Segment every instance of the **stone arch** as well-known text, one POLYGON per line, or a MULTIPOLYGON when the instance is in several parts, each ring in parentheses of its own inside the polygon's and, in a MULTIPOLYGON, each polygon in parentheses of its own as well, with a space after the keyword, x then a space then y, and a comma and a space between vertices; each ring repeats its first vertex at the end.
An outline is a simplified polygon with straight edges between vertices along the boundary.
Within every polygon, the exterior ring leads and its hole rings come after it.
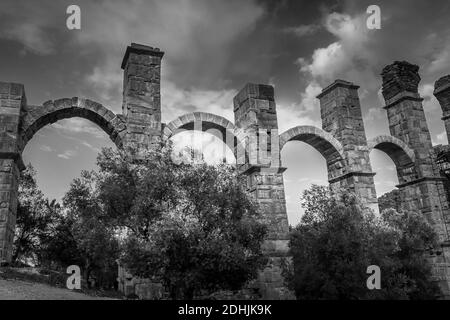
POLYGON ((385 152, 392 160, 398 168, 410 167, 414 164, 415 160, 415 156, 414 151, 407 146, 404 142, 392 136, 384 135, 380 135, 373 139, 368 142, 369 153, 372 149, 376 149, 385 152))
POLYGON ((162 138, 163 142, 167 141, 176 134, 184 130, 197 130, 206 131, 210 129, 218 130, 219 134, 211 133, 215 135, 225 143, 233 152, 238 161, 238 157, 241 157, 241 150, 243 156, 245 151, 244 140, 244 131, 238 128, 231 122, 225 118, 214 114, 202 112, 193 112, 180 116, 163 127, 162 138))
POLYGON ((126 125, 124 120, 121 115, 117 115, 101 104, 88 99, 75 97, 73 98, 64 98, 52 101, 52 100, 46 102, 41 106, 24 106, 20 127, 20 148, 21 152, 34 135, 38 131, 43 127, 59 120, 74 117, 79 117, 87 119, 93 122, 103 129, 109 136, 114 143, 119 147, 123 147, 123 139, 126 133, 126 125))
POLYGON ((329 180, 339 177, 346 173, 345 157, 344 156, 342 144, 329 133, 314 126, 296 126, 286 131, 280 135, 280 153, 287 142, 295 140, 305 142, 317 150, 326 160, 329 180))
POLYGON ((287 142, 295 140, 304 142, 310 145, 320 152, 324 158, 328 161, 335 160, 344 160, 343 148, 340 142, 334 138, 331 134, 313 126, 297 126, 286 131, 280 135, 280 152, 287 142))

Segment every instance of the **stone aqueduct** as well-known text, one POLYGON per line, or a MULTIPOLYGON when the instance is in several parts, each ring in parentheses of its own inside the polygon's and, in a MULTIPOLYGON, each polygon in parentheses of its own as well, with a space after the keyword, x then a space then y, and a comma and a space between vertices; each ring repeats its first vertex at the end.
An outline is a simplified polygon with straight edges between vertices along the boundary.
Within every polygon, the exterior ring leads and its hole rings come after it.
MULTIPOLYGON (((318 150, 326 160, 330 187, 335 190, 348 190, 357 193, 363 203, 377 211, 377 200, 369 154, 372 149, 378 149, 386 153, 396 165, 403 208, 407 210, 416 210, 425 215, 438 233, 441 241, 441 250, 432 257, 435 275, 446 295, 450 298, 450 212, 445 179, 440 173, 435 161, 437 147, 433 147, 418 89, 420 79, 417 66, 404 62, 396 62, 384 68, 382 74, 383 85, 382 92, 386 102, 386 109, 391 136, 383 136, 367 141, 357 91, 359 87, 347 81, 337 80, 319 94, 322 129, 309 126, 298 126, 278 135, 277 114, 273 86, 248 83, 234 98, 235 123, 216 115, 199 112, 184 115, 167 124, 161 123, 160 83, 161 61, 164 53, 157 49, 132 43, 127 49, 122 64, 124 75, 122 114, 115 114, 100 103, 81 98, 68 98, 45 102, 42 106, 27 106, 24 85, 14 83, 0 83, 0 262, 10 262, 16 215, 19 173, 23 168, 21 154, 25 146, 35 133, 44 126, 64 118, 79 117, 88 119, 101 127, 119 148, 137 148, 143 150, 161 145, 180 129, 197 130, 217 129, 221 133, 231 133, 234 137, 231 148, 236 152, 238 145, 245 144, 245 150, 259 150, 258 141, 252 139, 262 130, 277 137, 277 143, 269 142, 270 162, 260 160, 257 152, 246 152, 241 156, 237 155, 238 168, 246 179, 248 191, 255 197, 259 204, 270 231, 263 248, 270 259, 267 267, 261 271, 257 282, 265 298, 284 298, 289 294, 285 288, 280 270, 280 260, 288 254, 288 225, 284 192, 283 169, 280 160, 280 151, 288 141, 297 140, 307 143, 318 150)), ((447 134, 450 134, 450 77, 446 76, 436 82, 435 95, 442 106, 447 134)))

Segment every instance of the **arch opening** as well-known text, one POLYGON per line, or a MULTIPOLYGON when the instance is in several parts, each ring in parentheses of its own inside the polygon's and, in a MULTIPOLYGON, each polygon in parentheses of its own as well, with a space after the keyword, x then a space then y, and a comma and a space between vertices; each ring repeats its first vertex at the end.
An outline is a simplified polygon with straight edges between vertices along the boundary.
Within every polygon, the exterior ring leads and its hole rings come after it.
POLYGON ((20 151, 23 151, 26 145, 38 131, 47 125, 54 123, 60 120, 78 117, 83 118, 92 122, 98 126, 107 134, 117 147, 121 147, 123 143, 123 138, 126 132, 126 125, 123 116, 115 114, 101 104, 88 99, 75 97, 73 98, 65 98, 46 102, 41 106, 26 106, 20 128, 20 151))
POLYGON ((328 181, 345 173, 345 166, 342 145, 330 134, 318 128, 311 126, 298 126, 288 130, 280 135, 280 149, 283 166, 288 168, 285 173, 285 184, 287 199, 287 210, 290 224, 296 225, 300 220, 303 214, 303 210, 300 203, 300 197, 303 191, 308 188, 313 184, 324 185, 328 185, 328 181), (286 147, 287 143, 295 140, 295 142, 286 147))
POLYGON ((384 202, 383 198, 393 198, 394 194, 398 190, 397 186, 399 183, 399 181, 396 169, 397 167, 395 163, 389 155, 383 151, 378 149, 373 149, 369 155, 371 163, 372 170, 375 174, 374 179, 375 188, 377 196, 379 200, 379 206, 380 212, 383 210, 384 202))
POLYGON ((55 199, 60 203, 65 194, 69 189, 70 183, 76 178, 80 177, 81 170, 99 170, 96 164, 97 156, 103 147, 118 148, 110 139, 103 129, 93 122, 81 117, 73 117, 69 119, 63 119, 43 127, 38 131, 26 145, 22 151, 23 162, 26 164, 31 163, 36 171, 36 178, 39 189, 50 199, 55 199))
POLYGON ((394 137, 385 135, 381 135, 369 141, 368 144, 373 171, 377 173, 374 178, 375 186, 379 202, 380 211, 389 207, 399 210, 402 206, 397 186, 404 184, 417 178, 415 167, 415 152, 407 146, 404 142, 394 137))
POLYGON ((415 155, 414 151, 407 146, 404 142, 394 137, 382 135, 375 138, 369 141, 368 144, 369 151, 372 151, 374 149, 381 151, 387 155, 392 161, 395 165, 399 184, 402 184, 415 179, 417 177, 415 169, 415 155))
POLYGON ((291 226, 296 226, 300 221, 305 211, 301 205, 300 198, 305 190, 309 189, 313 184, 328 186, 327 164, 325 159, 319 151, 309 144, 302 141, 293 140, 286 144, 281 152, 281 159, 283 166, 287 168, 283 174, 286 204, 286 209, 288 217, 288 221, 291 226))
POLYGON ((203 162, 214 165, 223 163, 232 164, 236 164, 236 159, 232 151, 222 140, 213 133, 215 131, 203 131, 185 130, 187 131, 180 132, 168 139, 172 142, 173 149, 172 151, 175 159, 194 163, 203 162))
POLYGON ((288 141, 301 141, 308 144, 319 152, 325 159, 328 169, 328 176, 329 180, 340 176, 346 173, 346 168, 343 153, 343 148, 340 142, 334 138, 331 134, 313 126, 298 126, 288 130, 280 135, 280 152, 288 141))
POLYGON ((244 137, 241 130, 235 127, 235 125, 226 119, 222 117, 213 114, 201 112, 195 112, 181 116, 164 126, 162 137, 163 141, 168 141, 175 136, 188 131, 201 132, 209 133, 222 142, 231 150, 236 160, 243 161, 245 154, 245 148, 242 142, 244 137))

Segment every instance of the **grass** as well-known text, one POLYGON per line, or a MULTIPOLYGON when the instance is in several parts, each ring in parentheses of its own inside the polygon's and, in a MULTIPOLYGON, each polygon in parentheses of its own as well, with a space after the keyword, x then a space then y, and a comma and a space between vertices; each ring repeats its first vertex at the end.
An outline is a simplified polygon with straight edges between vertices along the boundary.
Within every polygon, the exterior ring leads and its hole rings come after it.
MULTIPOLYGON (((42 283, 54 287, 66 289, 66 282, 69 275, 64 273, 50 270, 35 268, 24 268, 4 267, 0 267, 0 279, 17 280, 25 281, 35 283, 42 283)), ((99 297, 105 297, 119 299, 124 299, 123 293, 113 290, 93 289, 87 288, 84 281, 82 281, 82 289, 76 291, 90 296, 99 297)))

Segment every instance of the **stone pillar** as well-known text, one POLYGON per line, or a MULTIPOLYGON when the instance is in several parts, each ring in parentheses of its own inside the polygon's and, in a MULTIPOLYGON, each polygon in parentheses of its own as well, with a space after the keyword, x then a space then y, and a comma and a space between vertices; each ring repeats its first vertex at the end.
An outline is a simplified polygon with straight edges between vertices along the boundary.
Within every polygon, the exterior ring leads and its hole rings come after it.
POLYGON ((443 115, 442 119, 444 122, 448 140, 450 144, 450 75, 442 77, 436 81, 435 86, 434 94, 441 106, 442 112, 443 110, 443 115))
POLYGON ((287 218, 283 176, 284 168, 280 168, 280 158, 276 107, 274 97, 274 90, 272 86, 257 84, 247 84, 237 95, 234 100, 235 125, 242 129, 247 152, 246 157, 236 157, 240 159, 244 159, 244 163, 237 163, 242 176, 246 179, 248 192, 256 199, 262 213, 262 218, 268 227, 268 237, 263 246, 263 250, 269 258, 268 266, 260 272, 257 283, 264 299, 285 299, 293 297, 292 293, 285 287, 284 279, 281 273, 281 265, 284 259, 289 263, 289 227, 287 218))
POLYGON ((126 50, 121 66, 124 71, 123 90, 123 104, 122 109, 127 125, 127 134, 124 140, 124 148, 129 150, 133 149, 139 154, 148 149, 159 145, 161 134, 161 100, 160 89, 161 59, 165 53, 156 48, 133 43, 126 50))
POLYGON ((359 87, 350 82, 341 80, 337 80, 333 83, 324 89, 319 96, 322 122, 322 129, 332 134, 335 138, 341 142, 345 159, 345 163, 346 171, 342 174, 335 172, 337 167, 332 164, 328 163, 328 170, 330 186, 332 190, 348 190, 358 195, 363 205, 373 210, 377 213, 379 210, 373 177, 375 175, 372 171, 367 143, 359 98, 357 91, 359 87))
MULTIPOLYGON (((436 81, 435 86, 434 94, 441 106, 443 113, 442 119, 444 122, 448 140, 450 143, 450 75, 447 75, 436 81)), ((442 260, 436 264, 435 268, 438 280, 441 280, 442 284, 447 279, 447 288, 450 288, 450 242, 448 239, 443 245, 443 258, 438 260, 442 260)), ((450 238, 450 197, 449 199, 450 191, 450 182, 447 178, 440 189, 441 193, 445 193, 441 197, 441 201, 444 219, 446 226, 448 238, 450 238)), ((450 299, 450 289, 447 289, 447 298, 450 299)), ((447 144, 444 148, 450 148, 447 144)))
POLYGON ((399 185, 404 197, 404 202, 407 209, 421 211, 435 227, 442 241, 448 237, 443 221, 444 214, 442 208, 438 190, 442 181, 438 169, 434 164, 431 137, 427 124, 422 104, 423 100, 418 93, 418 85, 420 81, 420 77, 418 73, 419 67, 404 61, 400 62, 397 61, 391 65, 385 67, 382 72, 383 84, 382 91, 386 104, 386 108, 391 135, 405 142, 415 153, 416 161, 412 172, 399 173, 400 181, 409 181, 399 185), (402 175, 409 175, 409 179, 403 179, 402 175))
MULTIPOLYGON (((383 85, 382 91, 386 104, 385 108, 387 112, 389 127, 391 135, 401 140, 414 150, 416 159, 414 167, 406 171, 398 170, 400 184, 399 186, 403 209, 421 212, 435 229, 442 244, 448 243, 449 236, 445 222, 450 222, 450 214, 446 202, 444 182, 434 161, 434 154, 429 130, 427 124, 421 98, 418 92, 418 86, 421 79, 419 73, 419 67, 405 61, 401 62, 397 61, 385 67, 382 72, 383 85)), ((440 273, 438 279, 445 296, 450 297, 450 270, 444 254, 433 258, 433 269, 447 269, 447 275, 440 273)))
MULTIPOLYGON (((435 86, 434 94, 441 106, 443 113, 442 121, 444 121, 445 127, 447 134, 448 141, 450 141, 450 75, 442 77, 436 81, 435 86)), ((444 223, 445 221, 447 231, 447 235, 450 241, 450 216, 449 201, 448 197, 442 196, 441 202, 443 211, 444 223)), ((449 181, 444 181, 444 193, 449 194, 448 190, 449 186, 449 181)))
POLYGON ((12 255, 12 247, 16 220, 18 184, 20 170, 23 166, 19 149, 19 126, 21 109, 26 105, 26 100, 24 86, 20 84, 0 82, 0 264, 10 262, 12 255))

